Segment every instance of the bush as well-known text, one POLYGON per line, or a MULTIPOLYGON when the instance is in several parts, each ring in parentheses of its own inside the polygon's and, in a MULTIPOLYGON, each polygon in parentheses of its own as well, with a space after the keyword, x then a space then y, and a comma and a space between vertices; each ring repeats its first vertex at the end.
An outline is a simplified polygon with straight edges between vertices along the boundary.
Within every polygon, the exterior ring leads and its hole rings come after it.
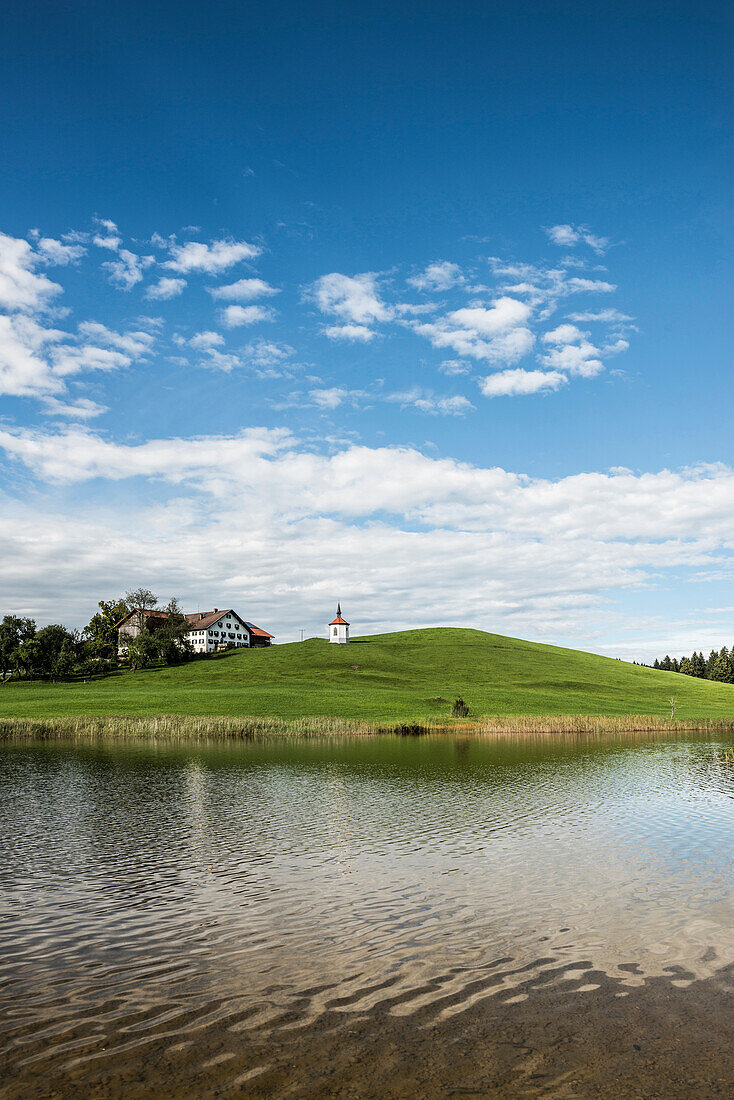
POLYGON ((454 702, 452 709, 452 717, 467 717, 469 714, 469 706, 464 702, 463 698, 459 697, 454 702))

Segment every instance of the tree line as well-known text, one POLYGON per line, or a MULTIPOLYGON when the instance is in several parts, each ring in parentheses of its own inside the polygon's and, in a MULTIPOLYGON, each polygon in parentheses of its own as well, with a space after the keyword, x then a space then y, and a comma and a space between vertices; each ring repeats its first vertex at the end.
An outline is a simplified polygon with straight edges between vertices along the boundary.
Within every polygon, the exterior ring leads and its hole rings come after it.
POLYGON ((727 683, 734 683, 734 648, 730 650, 724 647, 720 650, 712 650, 708 658, 705 658, 702 652, 694 652, 690 657, 684 656, 679 660, 666 655, 662 660, 654 659, 653 668, 676 672, 694 677, 727 683))
POLYGON ((190 628, 175 596, 164 606, 159 606, 158 598, 148 589, 137 588, 116 599, 99 601, 98 609, 82 631, 69 630, 60 623, 38 628, 32 618, 7 615, 0 621, 0 674, 3 683, 13 679, 46 679, 54 681, 107 673, 121 666, 134 670, 158 664, 174 664, 192 658, 193 652, 186 636, 190 628), (125 652, 118 656, 118 623, 131 612, 138 612, 141 628, 136 637, 126 637, 125 652), (144 611, 163 611, 166 616, 148 621, 144 611))

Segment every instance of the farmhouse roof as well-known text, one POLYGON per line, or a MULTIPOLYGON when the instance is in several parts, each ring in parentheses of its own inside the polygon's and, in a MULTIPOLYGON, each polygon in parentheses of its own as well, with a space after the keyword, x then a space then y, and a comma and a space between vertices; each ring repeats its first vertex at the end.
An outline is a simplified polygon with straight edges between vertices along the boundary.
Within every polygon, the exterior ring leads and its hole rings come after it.
POLYGON ((206 612, 190 613, 185 616, 191 630, 205 630, 216 623, 223 617, 228 614, 233 615, 238 621, 242 622, 249 632, 259 637, 273 638, 273 636, 255 625, 244 620, 232 609, 216 609, 212 611, 206 612))
POLYGON ((262 629, 249 622, 244 622, 250 632, 256 636, 270 638, 275 637, 262 629))
POLYGON ((162 610, 154 609, 134 609, 130 611, 116 624, 116 628, 118 628, 130 619, 134 615, 142 614, 145 618, 164 619, 168 618, 168 613, 162 610))

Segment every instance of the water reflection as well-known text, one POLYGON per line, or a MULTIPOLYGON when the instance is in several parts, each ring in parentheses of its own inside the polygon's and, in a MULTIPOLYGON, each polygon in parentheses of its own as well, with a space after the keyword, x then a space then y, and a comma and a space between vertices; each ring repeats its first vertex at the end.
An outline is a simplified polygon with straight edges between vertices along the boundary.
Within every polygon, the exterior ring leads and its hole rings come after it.
POLYGON ((676 989, 713 977, 734 961, 732 866, 734 769, 719 741, 578 740, 559 743, 433 738, 225 745, 206 749, 29 747, 0 750, 0 830, 0 1041, 9 1071, 27 1083, 29 1073, 81 1074, 124 1062, 143 1048, 194 1062, 230 1085, 293 1057, 293 1046, 324 1027, 354 1026, 377 1015, 431 1029, 491 1003, 512 1006, 552 988, 590 997, 611 982, 618 998, 658 977, 676 989), (266 1062, 243 1053, 243 1037, 260 1040, 269 1042, 266 1062))

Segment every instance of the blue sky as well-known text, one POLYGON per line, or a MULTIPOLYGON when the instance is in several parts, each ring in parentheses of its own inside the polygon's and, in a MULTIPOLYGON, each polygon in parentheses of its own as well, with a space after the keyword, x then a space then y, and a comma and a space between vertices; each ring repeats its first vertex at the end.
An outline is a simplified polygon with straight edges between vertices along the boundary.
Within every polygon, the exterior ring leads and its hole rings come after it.
POLYGON ((338 597, 358 632, 452 622, 640 658, 734 641, 731 323, 731 14, 727 6, 601 4, 451 5, 256 5, 35 3, 8 13, 0 72, 0 455, 4 536, 0 570, 3 609, 81 626, 99 599, 142 583, 193 608, 231 604, 284 639, 322 630, 338 597))

